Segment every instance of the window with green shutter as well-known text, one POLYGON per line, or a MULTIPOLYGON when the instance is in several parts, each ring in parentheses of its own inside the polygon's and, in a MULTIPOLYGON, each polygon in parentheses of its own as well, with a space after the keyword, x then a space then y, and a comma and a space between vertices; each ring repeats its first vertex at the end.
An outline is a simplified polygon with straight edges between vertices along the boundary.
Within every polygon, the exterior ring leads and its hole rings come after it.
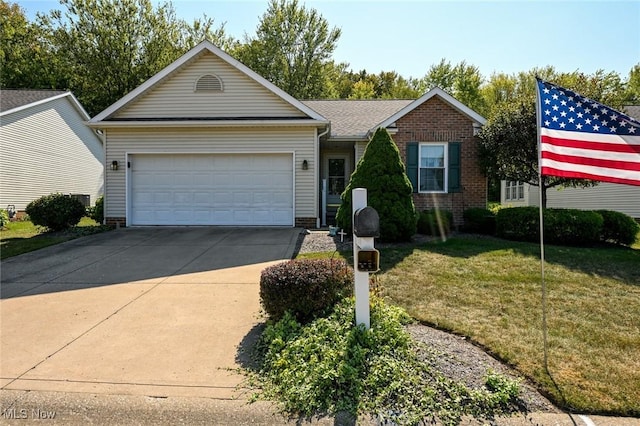
POLYGON ((409 142, 407 146, 407 174, 414 188, 414 192, 427 193, 441 193, 462 192, 461 171, 460 142, 436 143, 427 143, 409 142))

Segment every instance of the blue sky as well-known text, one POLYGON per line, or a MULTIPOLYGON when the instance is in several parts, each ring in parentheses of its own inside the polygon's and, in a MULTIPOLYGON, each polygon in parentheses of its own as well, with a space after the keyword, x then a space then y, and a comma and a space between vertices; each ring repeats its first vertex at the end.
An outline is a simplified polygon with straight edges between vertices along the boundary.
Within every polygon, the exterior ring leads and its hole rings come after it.
MULTIPOLYGON (((437 1, 419 0, 407 1, 373 0, 365 1, 309 0, 303 3, 318 10, 332 25, 343 31, 333 58, 340 62, 347 62, 354 71, 365 69, 369 72, 394 71, 405 77, 423 77, 430 66, 445 58, 453 64, 463 61, 477 66, 486 78, 494 72, 513 73, 551 64, 559 71, 579 71, 592 73, 599 69, 618 72, 624 78, 634 64, 640 63, 640 1, 525 1, 437 1)), ((244 0, 234 1, 173 0, 178 17, 189 20, 206 15, 225 25, 228 34, 241 39, 245 33, 253 35, 261 15, 267 10, 267 0, 259 1, 244 0)), ((36 13, 61 8, 58 1, 18 0, 32 20, 36 13)))

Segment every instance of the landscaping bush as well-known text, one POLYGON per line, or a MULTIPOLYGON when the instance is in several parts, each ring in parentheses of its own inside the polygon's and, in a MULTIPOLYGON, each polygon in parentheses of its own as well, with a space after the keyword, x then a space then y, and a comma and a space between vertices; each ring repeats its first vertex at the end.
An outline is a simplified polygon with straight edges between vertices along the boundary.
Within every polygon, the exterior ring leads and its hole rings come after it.
POLYGON ((470 208, 463 211, 464 224, 463 228, 465 232, 491 235, 495 234, 496 228, 496 220, 495 215, 491 210, 483 208, 470 208))
POLYGON ((9 215, 6 209, 0 209, 0 229, 6 227, 9 222, 9 215))
POLYGON ((412 195, 412 186, 406 174, 405 166, 401 159, 398 149, 391 137, 385 129, 380 128, 376 132, 366 149, 341 197, 342 201, 336 216, 337 225, 344 230, 350 231, 352 227, 352 190, 358 188, 367 188, 368 204, 378 212, 380 220, 380 241, 408 241, 416 233, 416 213, 412 195))
POLYGON ((604 221, 602 231, 601 238, 603 241, 607 241, 622 245, 632 245, 635 241, 638 233, 640 229, 640 225, 632 218, 624 213, 608 210, 599 210, 598 213, 602 215, 604 221))
POLYGON ((42 226, 54 231, 63 230, 69 228, 78 224, 80 220, 86 213, 84 205, 77 199, 58 193, 44 196, 28 204, 25 210, 34 225, 42 226))
POLYGON ((272 266, 262 271, 260 282, 260 297, 263 308, 272 320, 279 321, 288 310, 298 321, 305 323, 322 314, 343 298, 352 295, 354 279, 353 271, 344 260, 318 259, 298 259, 272 266))
POLYGON ((446 236, 450 233, 453 216, 451 212, 446 210, 431 209, 429 210, 425 210, 420 213, 417 226, 418 232, 425 235, 442 236, 446 236))
POLYGON ((94 207, 88 209, 88 216, 92 219, 99 224, 103 224, 104 220, 104 197, 100 196, 96 201, 94 207))
POLYGON ((515 411, 519 400, 520 387, 518 382, 492 372, 485 378, 485 388, 470 388, 461 381, 451 380, 434 367, 440 354, 423 349, 423 356, 418 355, 418 346, 404 327, 411 319, 408 314, 399 308, 386 305, 374 296, 371 301, 371 329, 354 325, 354 302, 352 298, 338 303, 330 314, 304 325, 300 324, 288 313, 278 322, 268 324, 257 346, 258 371, 252 378, 260 391, 254 397, 278 403, 283 414, 304 419, 347 412, 354 419, 360 416, 375 416, 378 424, 411 425, 433 423, 448 425, 460 424, 464 416, 473 416, 480 419, 490 419, 498 415, 515 411))
MULTIPOLYGON (((592 244, 599 241, 603 223, 603 217, 598 212, 570 209, 545 209, 543 213, 544 227, 544 238, 545 242, 557 244, 576 245, 592 244)), ((519 241, 538 242, 540 238, 539 229, 539 209, 535 207, 514 207, 500 210, 496 217, 496 232, 499 237, 519 241)))

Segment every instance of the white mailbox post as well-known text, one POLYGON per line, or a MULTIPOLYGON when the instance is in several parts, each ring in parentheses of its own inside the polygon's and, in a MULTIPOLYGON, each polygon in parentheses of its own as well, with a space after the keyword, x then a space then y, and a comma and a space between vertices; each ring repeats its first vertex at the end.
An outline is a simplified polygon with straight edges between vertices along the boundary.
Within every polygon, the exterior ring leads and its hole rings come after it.
POLYGON ((374 247, 374 238, 379 236, 379 218, 375 209, 367 206, 367 190, 363 188, 357 188, 352 191, 352 208, 353 246, 355 293, 355 308, 356 324, 363 324, 367 330, 370 326, 369 273, 379 271, 379 253, 374 247))

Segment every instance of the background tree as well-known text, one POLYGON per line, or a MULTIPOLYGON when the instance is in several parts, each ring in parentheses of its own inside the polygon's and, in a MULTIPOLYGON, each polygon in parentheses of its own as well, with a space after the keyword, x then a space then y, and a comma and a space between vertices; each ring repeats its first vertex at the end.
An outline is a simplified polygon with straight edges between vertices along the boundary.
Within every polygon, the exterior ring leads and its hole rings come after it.
POLYGON ((61 4, 67 8, 65 12, 58 10, 38 16, 40 25, 46 33, 50 55, 61 60, 57 65, 59 74, 63 75, 69 89, 73 91, 91 115, 98 113, 155 74, 198 42, 206 38, 218 45, 231 43, 224 33, 224 26, 213 29, 213 20, 205 17, 190 24, 178 19, 171 3, 164 3, 154 8, 151 0, 61 0, 61 4))
POLYGON ((0 88, 65 88, 65 80, 55 73, 54 65, 58 59, 51 56, 47 50, 43 30, 37 25, 28 21, 23 9, 16 3, 11 3, 0 0, 0 88))
POLYGON ((416 224, 417 218, 412 196, 412 186, 406 174, 405 167, 397 147, 386 129, 379 128, 368 145, 341 197, 342 201, 336 216, 337 225, 344 229, 352 229, 352 190, 356 188, 366 188, 368 193, 368 205, 377 210, 380 218, 380 239, 384 241, 398 241, 409 240, 416 232, 416 224))
POLYGON ((481 163, 487 175, 495 181, 506 180, 525 182, 533 186, 538 186, 542 194, 542 208, 546 207, 547 189, 560 186, 567 187, 586 187, 595 186, 597 182, 581 179, 571 179, 549 176, 543 176, 540 182, 538 170, 537 126, 535 102, 525 98, 510 104, 504 104, 492 117, 483 128, 480 133, 480 151, 481 163))
POLYGON ((640 105, 640 63, 634 65, 629 72, 628 79, 626 83, 624 98, 624 105, 640 105))
POLYGON ((297 0, 271 0, 267 10, 259 22, 255 38, 246 37, 245 43, 237 47, 234 53, 236 57, 246 65, 297 99, 321 98, 325 96, 327 85, 327 66, 331 61, 331 56, 337 45, 341 32, 338 28, 330 28, 328 22, 314 9, 308 9, 299 4, 297 0))

